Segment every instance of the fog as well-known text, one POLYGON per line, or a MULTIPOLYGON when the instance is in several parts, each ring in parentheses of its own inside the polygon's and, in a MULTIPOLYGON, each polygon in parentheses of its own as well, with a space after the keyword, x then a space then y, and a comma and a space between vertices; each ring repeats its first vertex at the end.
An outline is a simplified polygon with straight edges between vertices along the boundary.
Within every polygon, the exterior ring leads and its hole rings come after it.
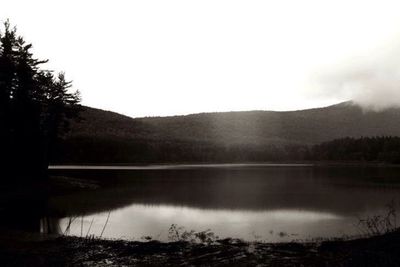
POLYGON ((314 80, 313 88, 319 88, 312 92, 322 98, 334 96, 350 100, 368 110, 378 111, 389 108, 400 106, 400 39, 397 39, 383 45, 377 46, 373 50, 363 51, 363 53, 356 53, 349 58, 339 63, 321 68, 313 78, 314 80))

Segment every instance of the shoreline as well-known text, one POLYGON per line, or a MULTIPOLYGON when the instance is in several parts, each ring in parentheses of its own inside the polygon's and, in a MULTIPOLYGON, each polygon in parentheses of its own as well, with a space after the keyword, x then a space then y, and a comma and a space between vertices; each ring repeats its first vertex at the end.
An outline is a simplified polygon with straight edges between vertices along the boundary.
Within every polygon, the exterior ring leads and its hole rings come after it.
POLYGON ((101 170, 102 169, 106 170, 110 169, 133 170, 159 169, 180 168, 191 168, 202 167, 206 168, 233 167, 281 167, 311 167, 334 166, 341 166, 345 167, 347 166, 384 167, 400 167, 400 164, 387 163, 383 162, 355 161, 290 161, 274 162, 269 161, 265 162, 223 162, 219 163, 211 162, 176 162, 132 163, 118 163, 96 164, 92 163, 84 164, 86 163, 66 164, 52 164, 47 168, 50 170, 66 170, 97 169, 101 170))
POLYGON ((15 233, 11 235, 2 235, 0 242, 0 260, 3 266, 141 266, 279 266, 397 266, 400 262, 400 232, 396 231, 385 235, 349 240, 343 240, 301 243, 292 242, 284 243, 245 242, 234 239, 222 239, 210 244, 183 242, 174 242, 164 243, 156 241, 143 242, 137 241, 107 240, 65 236, 58 237, 38 235, 24 238, 15 238, 15 233))

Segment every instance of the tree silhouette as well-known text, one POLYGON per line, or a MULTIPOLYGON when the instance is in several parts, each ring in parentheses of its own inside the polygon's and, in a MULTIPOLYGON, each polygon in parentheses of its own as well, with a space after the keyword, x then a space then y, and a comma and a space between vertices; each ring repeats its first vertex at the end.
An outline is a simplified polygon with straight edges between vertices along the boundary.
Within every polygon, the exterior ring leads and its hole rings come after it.
POLYGON ((46 177, 48 164, 48 154, 52 145, 59 136, 68 129, 68 119, 76 117, 78 112, 79 92, 70 93, 71 82, 67 82, 63 73, 54 76, 53 71, 45 70, 39 67, 48 60, 39 60, 33 57, 31 44, 27 44, 22 37, 17 35, 16 28, 11 26, 8 20, 4 24, 4 30, 0 32, 0 142, 1 148, 0 165, 3 173, 7 174, 5 178, 10 181, 16 178, 31 178, 46 177))

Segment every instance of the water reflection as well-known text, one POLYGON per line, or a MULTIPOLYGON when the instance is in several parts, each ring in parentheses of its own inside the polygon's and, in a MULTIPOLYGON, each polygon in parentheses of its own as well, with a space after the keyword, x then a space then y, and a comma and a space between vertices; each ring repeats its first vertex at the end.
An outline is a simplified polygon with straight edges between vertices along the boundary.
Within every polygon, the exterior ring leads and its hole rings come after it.
POLYGON ((265 165, 261 164, 241 165, 178 166, 168 167, 123 168, 125 169, 108 168, 52 169, 51 174, 97 181, 102 189, 68 194, 50 198, 44 203, 39 215, 34 216, 36 223, 35 228, 46 233, 63 233, 70 224, 69 234, 85 236, 91 223, 90 233, 99 236, 104 227, 108 212, 112 212, 103 234, 104 237, 115 238, 139 239, 143 236, 149 236, 166 241, 168 229, 171 224, 176 224, 188 230, 200 231, 210 229, 221 237, 235 237, 251 240, 260 238, 269 241, 282 241, 320 237, 331 237, 358 233, 354 225, 359 217, 378 214, 383 212, 387 203, 394 199, 397 200, 400 192, 399 180, 400 168, 390 167, 335 167, 300 165, 265 165))
POLYGON ((90 213, 118 208, 134 203, 139 204, 186 206, 206 209, 261 210, 291 209, 306 210, 314 210, 337 213, 343 215, 382 207, 399 194, 400 188, 397 179, 400 169, 396 168, 378 168, 302 167, 252 167, 244 167, 238 168, 200 168, 155 170, 119 171, 102 171, 64 170, 55 173, 61 175, 102 181, 104 185, 102 190, 69 195, 51 199, 48 208, 53 212, 60 212, 64 215, 90 213))
MULTIPOLYGON (((339 225, 348 227, 352 222, 351 218, 344 218, 331 213, 294 210, 256 211, 226 210, 214 210, 162 205, 158 206, 139 205, 135 204, 121 209, 115 210, 111 213, 109 225, 103 233, 103 237, 110 238, 123 238, 133 240, 138 240, 147 235, 159 240, 168 241, 168 227, 173 224, 184 227, 181 231, 188 230, 203 231, 210 229, 222 238, 233 237, 249 240, 259 239, 274 242, 288 241, 300 238, 310 238, 322 236, 331 237, 341 234, 339 225)), ((100 236, 105 224, 107 213, 99 213, 80 218, 76 218, 70 229, 70 234, 79 236, 86 233, 93 219, 95 220, 91 227, 90 234, 100 236)), ((63 229, 67 228, 71 218, 64 218, 59 222, 63 229)))

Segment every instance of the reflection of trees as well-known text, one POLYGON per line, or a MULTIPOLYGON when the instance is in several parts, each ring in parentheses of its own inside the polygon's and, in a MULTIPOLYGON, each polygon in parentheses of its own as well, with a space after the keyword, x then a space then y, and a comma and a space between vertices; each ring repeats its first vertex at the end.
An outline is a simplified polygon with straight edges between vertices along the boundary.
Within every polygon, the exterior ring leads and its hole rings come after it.
POLYGON ((40 233, 47 234, 61 234, 62 232, 61 227, 60 229, 59 219, 45 216, 40 219, 40 233))
POLYGON ((209 209, 258 210, 294 209, 329 212, 341 215, 347 215, 368 209, 382 208, 393 198, 397 199, 398 188, 383 184, 372 183, 371 177, 388 177, 397 176, 398 172, 393 169, 371 168, 367 169, 359 168, 280 167, 270 168, 183 169, 179 170, 111 171, 54 171, 54 173, 88 179, 99 180, 103 185, 100 189, 51 198, 48 207, 49 212, 59 217, 74 216, 102 212, 135 204, 162 205, 173 205, 209 209))

